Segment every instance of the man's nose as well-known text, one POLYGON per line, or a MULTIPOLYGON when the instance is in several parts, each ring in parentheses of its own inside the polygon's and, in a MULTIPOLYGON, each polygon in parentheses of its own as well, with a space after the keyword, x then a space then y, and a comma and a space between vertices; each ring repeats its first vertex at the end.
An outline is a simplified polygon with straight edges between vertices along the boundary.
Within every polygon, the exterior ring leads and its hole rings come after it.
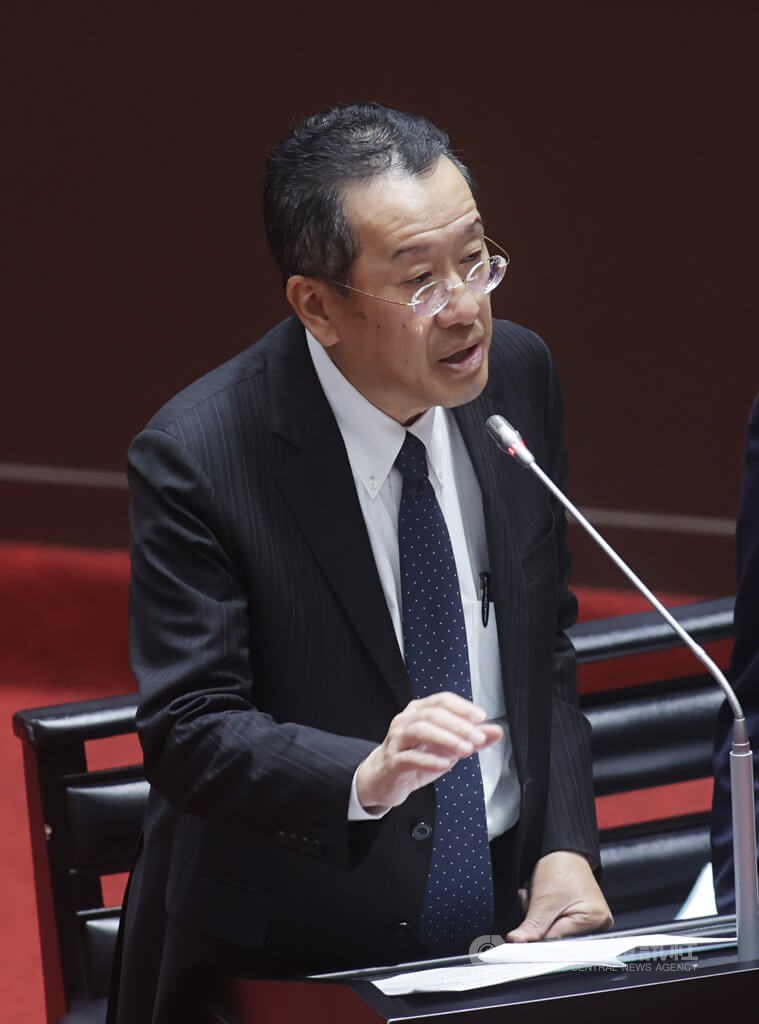
POLYGON ((476 320, 480 310, 480 296, 474 294, 466 285, 464 281, 460 281, 450 290, 448 303, 441 312, 437 314, 437 320, 443 326, 450 326, 457 323, 471 324, 476 320))

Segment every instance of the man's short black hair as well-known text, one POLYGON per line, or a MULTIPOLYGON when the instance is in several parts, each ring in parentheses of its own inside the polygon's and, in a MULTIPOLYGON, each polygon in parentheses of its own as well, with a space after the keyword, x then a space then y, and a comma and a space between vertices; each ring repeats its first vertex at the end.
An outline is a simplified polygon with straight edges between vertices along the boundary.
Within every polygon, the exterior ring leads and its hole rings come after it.
POLYGON ((270 248, 284 282, 293 274, 327 278, 340 282, 349 282, 351 269, 358 254, 358 243, 343 212, 344 189, 349 184, 365 181, 392 170, 419 176, 431 173, 441 155, 453 161, 473 189, 470 171, 451 151, 447 134, 424 118, 371 103, 334 106, 306 118, 284 140, 272 147, 267 157, 264 187, 264 222, 270 248))

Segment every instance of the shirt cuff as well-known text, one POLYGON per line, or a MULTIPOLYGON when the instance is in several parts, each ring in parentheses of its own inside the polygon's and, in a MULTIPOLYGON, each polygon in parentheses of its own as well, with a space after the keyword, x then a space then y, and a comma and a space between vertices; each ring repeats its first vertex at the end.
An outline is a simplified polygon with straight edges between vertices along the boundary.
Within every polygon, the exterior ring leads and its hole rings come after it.
POLYGON ((389 808, 378 812, 369 812, 363 808, 357 794, 357 777, 358 769, 355 771, 352 781, 348 809, 348 820, 353 821, 376 820, 380 819, 388 813, 389 808))

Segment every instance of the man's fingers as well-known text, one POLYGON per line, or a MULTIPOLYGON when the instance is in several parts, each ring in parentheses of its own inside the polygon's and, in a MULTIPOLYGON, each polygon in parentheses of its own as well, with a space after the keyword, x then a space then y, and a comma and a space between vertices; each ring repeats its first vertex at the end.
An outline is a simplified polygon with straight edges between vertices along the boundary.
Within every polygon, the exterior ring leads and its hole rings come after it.
POLYGON ((449 691, 439 691, 428 696, 411 701, 407 707, 426 708, 440 707, 448 709, 458 715, 470 719, 473 723, 486 721, 487 715, 485 710, 467 699, 449 691))
POLYGON ((575 914, 570 914, 560 917, 545 931, 544 939, 558 939, 583 934, 593 930, 595 926, 591 916, 583 913, 575 914))
POLYGON ((442 773, 448 770, 459 758, 452 754, 427 748, 415 747, 410 747, 397 752, 392 760, 392 767, 396 774, 406 774, 412 772, 423 772, 442 773))
POLYGON ((402 747, 412 747, 459 758, 469 756, 476 750, 482 749, 488 742, 488 734, 483 730, 474 726, 467 730, 450 730, 430 723, 426 722, 417 724, 412 731, 404 736, 402 747))
POLYGON ((388 743, 398 749, 416 747, 459 758, 469 756, 476 750, 483 749, 500 739, 503 734, 502 727, 491 723, 475 724, 470 718, 461 716, 444 707, 422 707, 420 702, 414 702, 415 706, 410 706, 393 721, 387 737, 388 743))
POLYGON ((532 917, 527 917, 517 928, 508 933, 506 937, 508 941, 516 943, 524 943, 542 940, 545 936, 545 929, 542 922, 532 917))
POLYGON ((458 760, 466 758, 498 741, 503 735, 503 728, 493 723, 486 723, 486 711, 452 692, 442 692, 413 700, 393 719, 383 742, 371 752, 359 768, 356 775, 357 794, 362 806, 397 806, 413 791, 435 780, 451 768, 458 760))
POLYGON ((404 731, 400 745, 405 748, 413 747, 445 755, 463 757, 468 756, 485 741, 485 733, 476 727, 444 726, 428 720, 411 723, 404 731))
POLYGON ((549 939, 570 937, 591 932, 606 930, 612 927, 614 922, 608 907, 592 906, 586 904, 574 910, 569 908, 563 916, 556 919, 546 933, 545 938, 549 939))
POLYGON ((504 735, 502 726, 493 723, 480 725, 479 729, 485 734, 485 741, 479 749, 484 749, 499 741, 504 735))
POLYGON ((487 721, 488 717, 485 710, 471 701, 449 691, 441 691, 422 698, 412 699, 401 714, 402 716, 419 717, 431 720, 452 716, 458 723, 474 725, 484 725, 487 721))
POLYGON ((535 902, 521 924, 506 936, 508 940, 514 942, 525 942, 563 938, 608 929, 613 925, 613 919, 604 902, 603 905, 584 900, 557 909, 548 899, 535 902))
POLYGON ((538 941, 546 938, 549 930, 555 923, 561 914, 561 908, 556 907, 549 899, 533 899, 527 908, 525 917, 519 926, 507 935, 508 940, 514 942, 525 942, 538 941))

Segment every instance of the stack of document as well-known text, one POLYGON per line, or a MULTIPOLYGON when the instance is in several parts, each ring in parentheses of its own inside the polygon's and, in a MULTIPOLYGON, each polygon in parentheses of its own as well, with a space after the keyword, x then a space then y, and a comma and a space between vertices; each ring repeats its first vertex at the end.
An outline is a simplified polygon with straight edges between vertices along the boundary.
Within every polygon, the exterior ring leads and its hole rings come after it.
MULTIPOLYGON (((640 934, 634 935, 569 939, 529 943, 502 943, 473 957, 471 964, 418 970, 376 980, 372 983, 387 995, 469 990, 568 970, 593 967, 624 969, 627 964, 619 957, 633 950, 645 949, 652 958, 685 956, 685 947, 692 947, 702 943, 715 945, 715 938, 670 934, 640 934)), ((719 939, 718 943, 734 944, 736 939, 719 939)))

